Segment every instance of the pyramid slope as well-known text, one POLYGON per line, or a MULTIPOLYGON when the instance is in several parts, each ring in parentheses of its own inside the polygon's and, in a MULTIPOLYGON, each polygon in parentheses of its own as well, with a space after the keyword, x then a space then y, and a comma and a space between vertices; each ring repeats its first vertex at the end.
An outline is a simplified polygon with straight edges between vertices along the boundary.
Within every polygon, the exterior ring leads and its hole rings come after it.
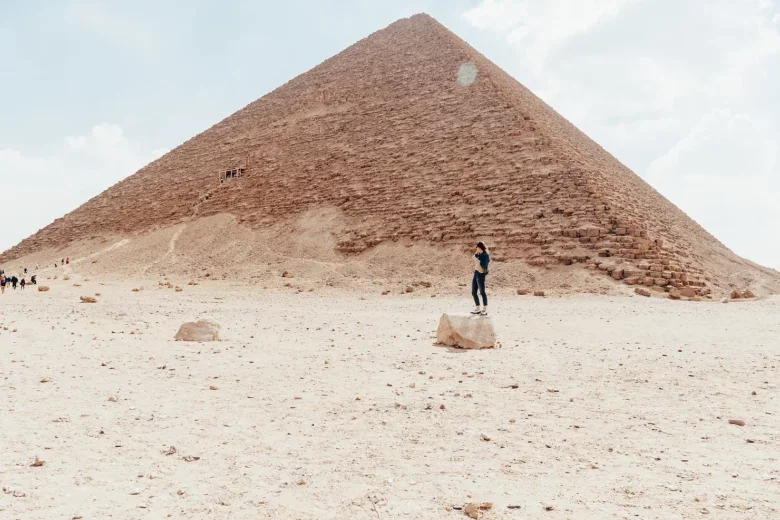
POLYGON ((401 20, 357 43, 208 129, 0 256, 0 262, 90 236, 143 233, 190 219, 230 212, 246 227, 265 228, 318 207, 337 207, 347 219, 336 238, 339 253, 356 255, 384 242, 406 240, 468 248, 476 236, 491 243, 497 260, 522 259, 535 266, 579 265, 602 271, 618 280, 666 288, 690 286, 704 295, 710 291, 708 280, 725 288, 735 264, 742 270, 758 268, 739 258, 638 177, 511 77, 426 14, 401 20), (455 80, 462 65, 471 63, 477 70, 476 81, 466 87, 455 80), (244 167, 244 176, 221 183, 220 171, 244 167))

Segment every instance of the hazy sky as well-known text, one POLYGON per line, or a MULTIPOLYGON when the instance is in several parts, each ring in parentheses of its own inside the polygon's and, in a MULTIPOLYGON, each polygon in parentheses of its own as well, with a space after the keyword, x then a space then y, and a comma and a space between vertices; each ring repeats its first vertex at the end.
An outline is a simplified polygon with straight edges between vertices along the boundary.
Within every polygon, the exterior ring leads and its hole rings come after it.
POLYGON ((431 14, 535 92, 740 255, 780 269, 780 0, 465 0, 369 2, 354 1, 263 1, 191 0, 186 1, 0 0, 0 250, 6 249, 175 146, 351 44, 399 18, 423 11, 431 14))

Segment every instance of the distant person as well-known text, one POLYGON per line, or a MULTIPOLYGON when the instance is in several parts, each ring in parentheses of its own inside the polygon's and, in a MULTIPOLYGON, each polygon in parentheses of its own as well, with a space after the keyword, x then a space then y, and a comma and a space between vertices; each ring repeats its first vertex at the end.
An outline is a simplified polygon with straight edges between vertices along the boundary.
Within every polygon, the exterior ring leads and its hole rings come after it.
POLYGON ((25 276, 27 273, 27 269, 25 266, 24 271, 25 276))
POLYGON ((18 282, 19 281, 17 276, 15 275, 14 274, 11 278, 12 289, 16 290, 18 282))
POLYGON ((4 294, 6 285, 6 279, 4 275, 0 270, 0 294, 4 294))
POLYGON ((69 265, 69 258, 66 258, 66 265, 69 265))
POLYGON ((476 250, 474 256, 474 273, 472 281, 472 293, 475 303, 475 309, 471 313, 477 315, 487 316, 488 312, 487 310, 488 302, 486 292, 485 283, 488 272, 488 265, 490 261, 489 253, 485 244, 481 241, 476 244, 476 250), (480 308, 480 303, 479 296, 481 296, 483 305, 480 308))
POLYGON ((37 275, 32 275, 31 278, 30 283, 34 285, 37 285, 37 275))
POLYGON ((25 289, 26 283, 25 277, 22 277, 20 283, 20 287, 23 291, 24 287, 25 289))

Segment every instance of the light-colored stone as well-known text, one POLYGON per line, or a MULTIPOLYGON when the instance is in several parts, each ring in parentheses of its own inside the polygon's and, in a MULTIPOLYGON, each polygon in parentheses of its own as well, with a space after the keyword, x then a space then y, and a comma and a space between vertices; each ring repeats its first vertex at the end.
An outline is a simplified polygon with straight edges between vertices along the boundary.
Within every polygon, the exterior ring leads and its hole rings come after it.
POLYGON ((201 320, 197 322, 189 322, 182 324, 175 337, 176 341, 195 341, 199 342, 210 341, 220 341, 219 335, 220 325, 214 322, 201 320))
POLYGON ((466 314, 452 314, 446 313, 441 317, 437 333, 437 341, 441 344, 469 349, 493 348, 496 343, 496 336, 494 326, 491 317, 466 314))

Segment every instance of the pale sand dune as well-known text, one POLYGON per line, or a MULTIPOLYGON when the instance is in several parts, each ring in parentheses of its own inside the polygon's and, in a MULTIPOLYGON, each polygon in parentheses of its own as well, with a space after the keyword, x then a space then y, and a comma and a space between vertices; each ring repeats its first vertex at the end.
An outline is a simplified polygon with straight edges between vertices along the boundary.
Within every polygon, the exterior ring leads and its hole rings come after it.
POLYGON ((780 361, 780 301, 772 299, 741 303, 692 303, 634 297, 582 296, 559 298, 518 297, 507 289, 492 291, 494 316, 502 349, 463 352, 432 346, 436 324, 443 311, 468 309, 471 295, 430 298, 437 289, 381 297, 382 284, 358 294, 298 280, 269 280, 268 289, 208 281, 189 287, 185 278, 171 280, 185 291, 159 288, 156 277, 119 282, 73 273, 71 281, 41 279, 52 291, 8 291, 0 299, 0 390, 4 406, 0 443, 0 517, 10 519, 99 518, 288 519, 465 518, 462 511, 446 509, 474 501, 495 504, 484 518, 614 519, 773 518, 780 516, 780 403, 777 384, 780 361), (222 343, 190 344, 172 341, 180 323, 208 317, 222 324, 222 343), (78 304, 79 296, 101 293, 98 304, 78 304), (295 287, 309 283, 316 291, 297 293, 295 287), (745 427, 728 424, 729 419, 745 420, 745 427), (30 467, 37 456, 45 465, 30 467))

